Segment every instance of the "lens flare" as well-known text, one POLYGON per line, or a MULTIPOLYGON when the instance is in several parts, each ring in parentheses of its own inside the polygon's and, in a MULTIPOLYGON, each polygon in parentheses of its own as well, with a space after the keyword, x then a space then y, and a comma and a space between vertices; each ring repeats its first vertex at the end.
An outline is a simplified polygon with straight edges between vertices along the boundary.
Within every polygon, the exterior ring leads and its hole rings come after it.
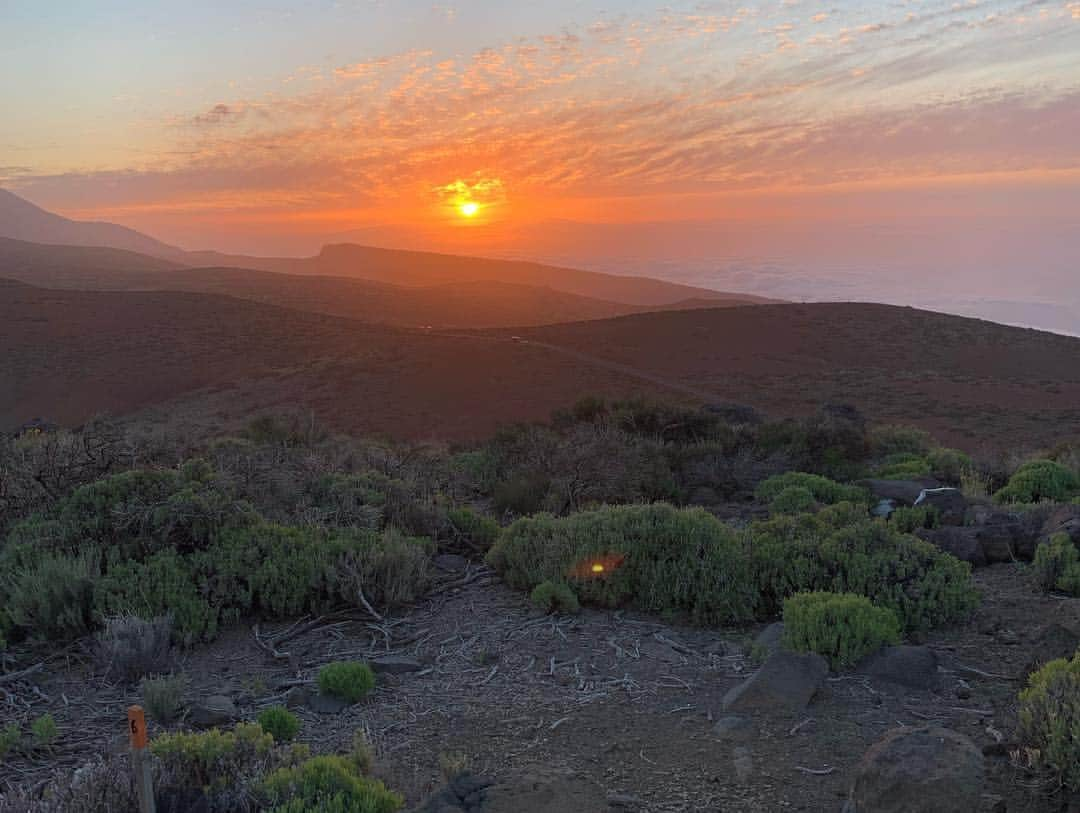
POLYGON ((466 218, 470 218, 474 216, 478 213, 480 207, 478 203, 471 201, 460 203, 459 208, 460 213, 466 218))

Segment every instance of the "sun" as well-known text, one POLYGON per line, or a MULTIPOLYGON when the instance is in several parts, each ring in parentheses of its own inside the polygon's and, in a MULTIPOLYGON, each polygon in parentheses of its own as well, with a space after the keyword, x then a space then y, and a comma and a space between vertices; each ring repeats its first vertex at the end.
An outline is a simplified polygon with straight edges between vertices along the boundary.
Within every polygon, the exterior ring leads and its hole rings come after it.
POLYGON ((467 201, 459 204, 459 211, 465 218, 470 218, 476 215, 480 209, 480 205, 473 201, 467 201))

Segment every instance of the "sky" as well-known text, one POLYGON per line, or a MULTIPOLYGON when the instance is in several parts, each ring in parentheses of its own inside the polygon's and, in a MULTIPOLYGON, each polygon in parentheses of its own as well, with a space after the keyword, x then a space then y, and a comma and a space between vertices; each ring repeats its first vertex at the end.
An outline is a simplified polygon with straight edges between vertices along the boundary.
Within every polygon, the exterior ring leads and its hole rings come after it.
POLYGON ((844 291, 864 298, 885 285, 900 291, 947 276, 954 295, 1080 303, 1080 6, 1078 0, 947 0, 943 2, 696 2, 667 5, 631 0, 546 0, 542 3, 388 0, 157 3, 141 0, 43 3, 1 0, 0 185, 64 215, 122 222, 184 247, 301 255, 333 239, 520 256, 803 296, 844 291))

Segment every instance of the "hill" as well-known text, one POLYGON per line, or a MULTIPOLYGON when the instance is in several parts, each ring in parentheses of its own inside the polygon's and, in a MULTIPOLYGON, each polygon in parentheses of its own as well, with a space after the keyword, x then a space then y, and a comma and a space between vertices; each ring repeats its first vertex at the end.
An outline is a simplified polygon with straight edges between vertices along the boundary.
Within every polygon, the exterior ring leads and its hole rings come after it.
POLYGON ((256 412, 308 408, 329 425, 352 431, 388 433, 399 437, 458 439, 485 436, 500 424, 541 418, 587 394, 743 402, 777 415, 803 415, 827 401, 855 403, 874 420, 920 424, 963 448, 1052 445, 1080 428, 1080 340, 910 309, 860 304, 788 305, 647 314, 559 326, 466 333, 402 330, 214 295, 192 293, 54 291, 8 282, 0 295, 0 426, 11 427, 38 415, 72 425, 102 411, 123 414, 161 405, 161 420, 244 421, 256 412))
POLYGON ((108 247, 144 253, 157 257, 177 259, 183 254, 181 250, 127 227, 105 222, 75 221, 47 211, 0 187, 0 236, 30 242, 67 245, 108 247))

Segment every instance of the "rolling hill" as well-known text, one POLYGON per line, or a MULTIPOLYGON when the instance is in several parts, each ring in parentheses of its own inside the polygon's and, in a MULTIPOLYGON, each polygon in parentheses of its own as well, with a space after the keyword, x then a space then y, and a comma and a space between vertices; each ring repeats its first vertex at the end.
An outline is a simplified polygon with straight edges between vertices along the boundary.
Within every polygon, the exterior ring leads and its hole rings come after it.
POLYGON ((382 432, 409 438, 465 439, 486 435, 502 423, 543 418, 586 394, 744 402, 775 415, 804 415, 828 400, 854 403, 873 420, 907 422, 930 429, 964 448, 1042 447, 1080 434, 1080 340, 904 308, 861 304, 787 305, 640 314, 606 320, 534 328, 454 333, 398 329, 211 294, 167 292, 57 291, 5 281, 0 296, 0 426, 11 427, 38 415, 71 425, 103 411, 121 415, 150 409, 160 421, 212 421, 228 427, 259 412, 310 409, 329 426, 360 432, 382 432))

